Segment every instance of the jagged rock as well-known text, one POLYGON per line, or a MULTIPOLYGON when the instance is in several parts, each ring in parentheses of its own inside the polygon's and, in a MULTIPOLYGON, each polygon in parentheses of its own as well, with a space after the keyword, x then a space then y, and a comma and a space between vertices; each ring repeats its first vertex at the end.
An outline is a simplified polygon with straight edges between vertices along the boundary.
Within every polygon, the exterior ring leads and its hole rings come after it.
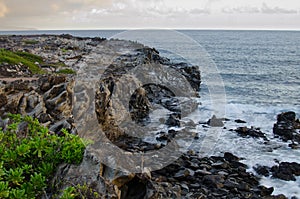
POLYGON ((240 127, 234 130, 234 131, 238 133, 240 135, 244 137, 248 136, 258 138, 263 138, 264 140, 268 140, 264 133, 259 130, 261 129, 252 127, 250 128, 244 127, 240 127))
POLYGON ((256 174, 262 175, 266 177, 268 177, 270 174, 270 168, 266 166, 256 165, 258 166, 254 167, 254 170, 258 173, 256 174))
POLYGON ((7 105, 8 100, 6 96, 5 95, 1 93, 0 96, 0 107, 3 107, 6 103, 7 105))
POLYGON ((213 127, 223 127, 224 125, 223 123, 224 119, 222 118, 217 118, 214 114, 211 119, 208 120, 207 124, 213 127))
POLYGON ((286 112, 279 114, 277 117, 277 123, 274 124, 273 131, 274 134, 279 136, 285 141, 291 140, 291 141, 295 142, 300 143, 300 133, 296 131, 298 130, 300 126, 300 121, 298 120, 296 120, 296 113, 294 112, 286 112))
POLYGON ((32 91, 28 93, 25 93, 20 101, 18 113, 22 114, 23 115, 29 115, 35 117, 36 117, 42 113, 46 112, 45 111, 45 105, 42 96, 40 95, 35 91, 32 91))
POLYGON ((280 166, 274 166, 271 168, 272 174, 273 177, 288 181, 296 181, 295 176, 300 176, 300 164, 293 162, 292 163, 286 162, 282 162, 278 165, 280 166))
POLYGON ((272 177, 287 181, 294 181, 296 180, 295 176, 300 176, 300 164, 299 164, 295 162, 282 162, 278 164, 280 165, 276 165, 270 168, 270 167, 258 165, 259 166, 254 167, 254 169, 259 175, 268 176, 272 173, 272 177))
POLYGON ((59 190, 63 190, 68 186, 80 184, 81 185, 86 185, 93 188, 93 190, 101 194, 107 198, 112 199, 120 199, 120 194, 113 184, 109 182, 100 175, 99 171, 101 164, 100 160, 93 154, 91 154, 86 150, 82 163, 79 165, 72 165, 64 164, 60 166, 55 175, 53 181, 52 179, 52 184, 56 190, 51 190, 54 191, 59 190))

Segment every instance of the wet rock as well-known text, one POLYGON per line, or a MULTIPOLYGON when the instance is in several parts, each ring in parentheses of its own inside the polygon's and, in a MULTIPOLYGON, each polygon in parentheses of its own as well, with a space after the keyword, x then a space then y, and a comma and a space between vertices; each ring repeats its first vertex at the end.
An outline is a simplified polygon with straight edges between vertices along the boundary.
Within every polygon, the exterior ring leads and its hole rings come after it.
POLYGON ((264 140, 268 140, 264 133, 259 130, 261 129, 252 127, 250 128, 244 127, 240 127, 234 130, 234 131, 238 133, 240 135, 244 137, 251 136, 249 137, 259 138, 263 138, 264 140))
POLYGON ((295 176, 300 176, 300 164, 299 164, 295 162, 289 163, 291 162, 282 162, 278 165, 280 166, 274 166, 271 168, 272 174, 273 177, 288 181, 294 181, 296 180, 295 176))
POLYGON ((228 162, 239 161, 240 159, 240 158, 236 156, 231 153, 227 152, 225 152, 224 155, 225 160, 230 161, 228 162))
POLYGON ((266 166, 263 166, 259 165, 255 167, 254 166, 254 170, 258 173, 256 174, 262 175, 266 177, 268 177, 270 174, 270 168, 266 166))
POLYGON ((286 112, 282 113, 277 116, 277 122, 289 122, 293 123, 296 119, 296 113, 291 111, 290 112, 286 112))
POLYGON ((259 186, 259 187, 261 190, 260 191, 260 195, 263 196, 269 196, 273 193, 274 189, 273 187, 268 188, 263 186, 259 186))
POLYGON ((211 119, 209 119, 207 123, 209 123, 207 124, 213 127, 223 127, 224 124, 223 123, 224 119, 222 118, 217 118, 214 114, 211 119))
POLYGON ((279 114, 277 117, 277 122, 274 124, 273 131, 274 134, 279 136, 285 141, 292 140, 290 141, 295 142, 300 143, 300 133, 296 131, 298 130, 300 126, 300 124, 299 120, 296 120, 296 113, 294 112, 286 112, 279 114))
POLYGON ((236 123, 246 123, 248 122, 238 119, 234 120, 236 123))
POLYGON ((287 197, 282 194, 274 196, 267 196, 263 198, 265 199, 289 199, 287 197))
POLYGON ((299 164, 295 162, 282 162, 278 165, 272 166, 270 169, 270 167, 258 165, 259 166, 254 167, 254 169, 259 175, 268 176, 269 176, 271 173, 273 178, 276 178, 287 181, 294 181, 296 180, 295 176, 300 176, 300 164, 299 164))

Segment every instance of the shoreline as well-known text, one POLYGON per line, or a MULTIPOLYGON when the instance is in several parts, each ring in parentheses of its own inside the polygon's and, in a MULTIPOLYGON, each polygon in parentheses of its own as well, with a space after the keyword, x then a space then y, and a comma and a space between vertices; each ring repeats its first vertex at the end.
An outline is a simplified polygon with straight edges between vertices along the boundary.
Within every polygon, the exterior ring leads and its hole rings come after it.
MULTIPOLYGON (((5 107, 1 112, 2 117, 6 111, 14 111, 18 113, 31 115, 38 118, 40 122, 49 125, 50 130, 57 133, 63 127, 74 133, 75 129, 74 119, 72 113, 73 104, 70 98, 74 94, 72 90, 74 81, 73 75, 60 75, 53 72, 59 69, 55 68, 53 64, 63 62, 63 66, 58 67, 76 70, 89 66, 91 70, 90 74, 84 74, 88 78, 95 77, 94 71, 99 71, 99 65, 103 65, 100 70, 108 71, 106 81, 102 82, 103 90, 96 96, 100 103, 97 108, 98 114, 96 118, 103 127, 110 129, 104 134, 121 148, 126 149, 130 152, 137 152, 163 148, 165 144, 155 145, 150 145, 138 139, 124 136, 120 129, 112 127, 113 120, 108 117, 106 110, 110 108, 108 96, 112 93, 111 88, 111 82, 116 82, 118 75, 126 73, 130 68, 142 63, 159 63, 171 69, 175 67, 167 60, 159 56, 156 50, 131 42, 106 40, 102 38, 80 38, 69 35, 58 36, 52 35, 30 36, 18 36, 14 37, 0 36, 0 47, 15 50, 25 50, 44 58, 46 65, 40 67, 47 70, 49 74, 38 77, 20 77, 15 77, 0 78, 1 82, 5 80, 8 84, 0 89, 0 99, 4 99, 1 108, 5 107), (112 60, 110 56, 118 55, 118 59, 112 60), (15 80, 34 80, 28 83, 15 80), (36 41, 28 41, 32 38, 36 41)), ((257 197, 274 198, 285 198, 281 196, 271 196, 271 189, 259 187, 255 176, 246 171, 246 166, 239 162, 240 158, 228 153, 225 157, 220 157, 201 159, 191 151, 190 154, 185 154, 173 165, 176 169, 167 166, 165 172, 159 171, 151 173, 148 177, 143 174, 134 174, 134 178, 127 174, 111 176, 96 169, 92 175, 100 175, 119 190, 119 194, 124 196, 132 194, 135 186, 141 186, 146 190, 151 190, 155 193, 157 198, 178 197, 197 198, 197 197, 220 198, 227 195, 240 197, 250 193, 257 197), (147 183, 153 184, 154 188, 148 187, 147 183), (229 176, 235 179, 231 182, 229 176), (167 193, 169 188, 172 193, 167 193), (190 166, 182 166, 187 164, 190 166)), ((191 82, 200 85, 201 80, 199 71, 182 64, 182 68, 176 69, 180 74, 190 70, 190 74, 184 76, 191 82)), ((64 171, 69 174, 63 177, 74 179, 78 177, 78 183, 82 183, 85 175, 91 175, 91 173, 84 174, 79 172, 83 169, 88 171, 89 167, 83 164, 70 170, 64 171)), ((158 138, 168 143, 179 132, 169 132, 161 133, 158 138)), ((172 117, 166 118, 168 127, 176 126, 179 119, 176 110, 172 117)), ((166 97, 170 98, 170 93, 163 89, 156 91, 157 88, 145 87, 146 92, 154 91, 166 97)), ((139 111, 145 111, 146 116, 148 109, 140 109, 140 105, 137 101, 131 105, 137 108, 136 117, 147 118, 139 114, 139 111)), ((96 157, 87 155, 93 149, 88 149, 83 163, 93 162, 93 158, 100 162, 96 157)), ((112 169, 101 164, 96 165, 109 171, 116 172, 112 169)), ((242 133, 251 133, 251 129, 241 129, 242 133)), ((161 104, 171 110, 175 109, 167 104, 161 104)), ((155 97, 148 97, 149 101, 156 101, 155 97)), ((118 117, 124 113, 120 112, 114 117, 118 117)), ((101 183, 93 178, 93 183, 101 183)), ((78 114, 85 110, 77 109, 78 114)), ((192 87, 197 91, 200 87, 192 87)), ((134 193, 137 195, 142 193, 134 193)))

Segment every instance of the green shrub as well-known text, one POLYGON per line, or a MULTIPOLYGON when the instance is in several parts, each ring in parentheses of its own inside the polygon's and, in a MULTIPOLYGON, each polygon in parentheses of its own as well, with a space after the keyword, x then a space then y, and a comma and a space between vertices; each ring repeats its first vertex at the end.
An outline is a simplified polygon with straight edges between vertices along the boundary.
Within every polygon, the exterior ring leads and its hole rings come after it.
POLYGON ((35 40, 24 40, 23 42, 28 45, 34 45, 39 43, 39 41, 35 40))
POLYGON ((67 187, 63 192, 60 198, 61 199, 99 199, 103 198, 99 193, 87 185, 86 184, 82 185, 81 185, 77 184, 79 185, 67 187))
POLYGON ((24 52, 15 52, 4 49, 0 49, 0 64, 6 63, 14 65, 22 63, 23 65, 28 66, 31 72, 35 74, 38 74, 43 73, 39 66, 36 65, 35 62, 43 63, 43 59, 40 57, 39 56, 24 52))
POLYGON ((8 117, 13 122, 4 129, 5 130, 0 129, 0 198, 39 198, 46 188, 56 170, 58 165, 62 163, 79 164, 82 160, 85 146, 80 137, 70 134, 66 130, 62 130, 64 136, 59 136, 51 132, 45 127, 40 125, 37 119, 27 116, 23 116, 10 114, 8 117), (27 125, 26 129, 19 129, 19 124, 21 123, 27 125))

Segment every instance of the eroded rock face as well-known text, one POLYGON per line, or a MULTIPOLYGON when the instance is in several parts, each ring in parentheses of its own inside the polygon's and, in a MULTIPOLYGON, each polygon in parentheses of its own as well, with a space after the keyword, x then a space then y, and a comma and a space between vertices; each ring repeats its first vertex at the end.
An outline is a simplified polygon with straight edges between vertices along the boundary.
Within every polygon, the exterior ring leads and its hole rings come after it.
POLYGON ((0 108, 0 117, 3 117, 7 113, 18 113, 24 115, 29 115, 39 119, 40 123, 45 125, 55 132, 59 132, 63 127, 70 131, 74 130, 73 126, 72 117, 72 104, 71 100, 72 94, 72 78, 51 76, 40 77, 40 78, 36 80, 28 81, 19 80, 8 83, 1 83, 0 97, 2 106, 0 108), (49 83, 48 89, 42 86, 49 83), (60 125, 59 124, 64 122, 64 124, 60 125))
MULTIPOLYGON (((38 76, 27 82, 21 77, 13 79, 9 82, 1 81, 0 96, 0 117, 9 112, 34 116, 51 130, 59 134, 62 127, 74 133, 83 126, 84 133, 79 135, 97 142, 95 132, 106 133, 99 136, 105 136, 117 146, 129 152, 142 152, 160 149, 176 136, 178 132, 173 130, 158 133, 157 138, 158 144, 151 144, 134 135, 129 135, 120 127, 119 123, 125 116, 142 126, 151 122, 151 112, 159 107, 166 110, 166 114, 158 121, 168 127, 179 127, 181 117, 196 108, 197 104, 179 104, 178 94, 173 90, 190 91, 189 96, 197 98, 201 80, 198 67, 171 63, 168 59, 160 57, 156 50, 136 43, 119 40, 108 40, 89 38, 75 38, 69 35, 60 36, 5 36, 5 42, 0 42, 0 47, 15 51, 25 51, 41 56, 48 65, 40 66, 51 72, 57 70, 50 65, 63 63, 77 72, 77 77, 52 75, 38 76), (125 104, 121 95, 116 92, 117 87, 121 89, 127 98, 125 104), (30 46, 26 44, 25 40, 33 40, 38 41, 30 46), (154 71, 149 66, 157 66, 154 71), (133 76, 138 72, 139 76, 133 76), (149 81, 143 82, 146 78, 149 81)), ((71 184, 87 184, 99 193, 108 198, 161 198, 164 194, 165 188, 151 179, 151 173, 143 174, 124 173, 100 164, 101 160, 93 152, 100 148, 87 148, 82 164, 78 166, 62 165, 54 179, 54 183, 63 185, 56 188, 61 189, 71 184)), ((169 183, 169 187, 176 191, 172 193, 180 197, 180 186, 169 183)))

